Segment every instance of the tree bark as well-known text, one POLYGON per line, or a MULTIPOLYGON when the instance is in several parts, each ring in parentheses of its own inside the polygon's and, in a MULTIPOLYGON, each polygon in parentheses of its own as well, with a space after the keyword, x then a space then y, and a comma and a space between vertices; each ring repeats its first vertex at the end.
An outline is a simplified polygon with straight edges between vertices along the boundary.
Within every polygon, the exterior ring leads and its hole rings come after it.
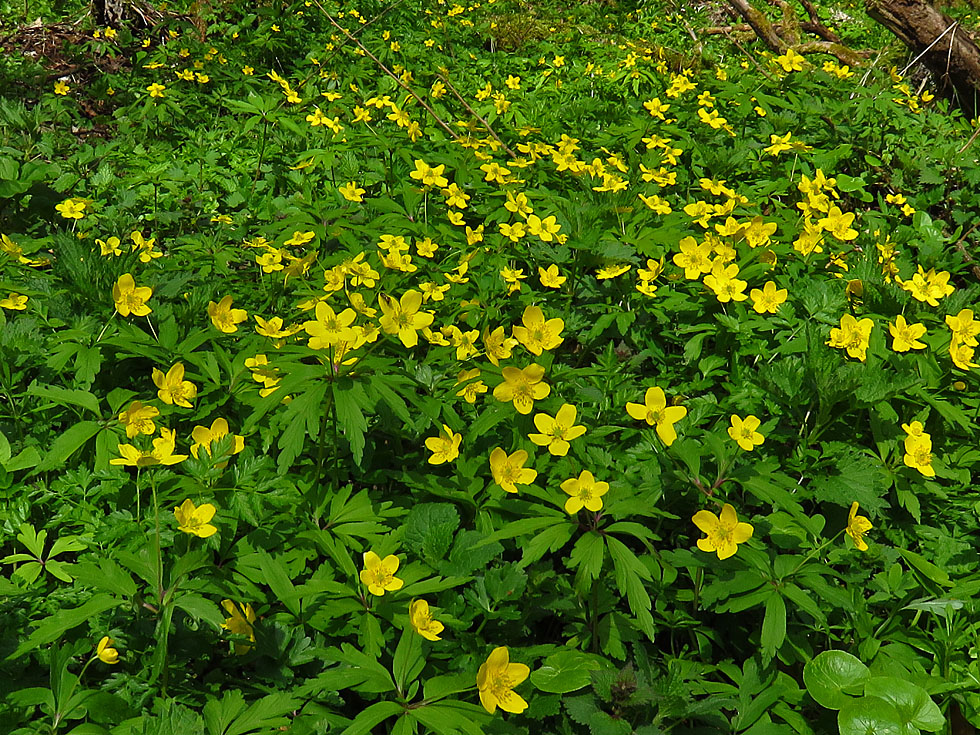
POLYGON ((728 0, 728 4, 748 25, 773 53, 782 54, 791 48, 800 53, 823 53, 836 57, 842 64, 859 65, 865 60, 868 52, 856 51, 841 44, 839 38, 821 22, 814 5, 808 0, 800 0, 810 19, 801 23, 796 13, 787 0, 769 0, 769 3, 781 9, 783 16, 781 21, 774 23, 762 12, 756 9, 746 0, 728 0), (800 36, 801 29, 819 36, 824 40, 801 43, 800 36))
POLYGON ((921 56, 921 60, 934 75, 940 93, 953 98, 968 117, 975 117, 980 106, 980 49, 969 33, 950 18, 922 0, 865 0, 867 14, 886 28, 907 45, 916 57, 921 56))

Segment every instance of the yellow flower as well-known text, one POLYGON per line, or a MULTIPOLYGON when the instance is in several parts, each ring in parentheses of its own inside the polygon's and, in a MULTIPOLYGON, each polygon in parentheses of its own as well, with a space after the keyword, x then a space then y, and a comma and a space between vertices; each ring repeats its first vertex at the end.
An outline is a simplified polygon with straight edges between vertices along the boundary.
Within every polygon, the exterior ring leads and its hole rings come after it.
POLYGON ((786 133, 785 136, 779 136, 775 134, 770 134, 770 141, 771 145, 763 149, 764 152, 772 156, 777 156, 782 152, 790 150, 792 146, 789 142, 791 137, 791 133, 786 133))
POLYGON ((540 355, 543 350, 550 350, 562 344, 563 340, 560 334, 564 327, 564 321, 559 318, 545 319, 542 309, 537 306, 527 306, 524 311, 522 318, 523 326, 514 326, 513 335, 526 348, 535 355, 540 355))
POLYGON ((409 615, 411 624, 415 631, 424 638, 431 641, 437 641, 442 639, 438 636, 444 629, 444 625, 440 622, 432 618, 428 603, 425 600, 419 599, 414 601, 410 604, 409 615))
POLYGON ((926 273, 919 264, 917 268, 918 272, 910 279, 904 281, 896 277, 897 281, 902 289, 908 291, 916 300, 928 303, 931 306, 938 306, 939 299, 944 298, 954 292, 955 288, 949 284, 950 273, 946 271, 937 272, 932 268, 926 273))
POLYGON ((738 521, 736 512, 732 505, 725 503, 719 517, 709 510, 700 510, 691 518, 695 525, 708 536, 697 541, 698 548, 706 552, 716 552, 719 560, 727 559, 736 553, 738 544, 745 543, 751 538, 754 529, 750 524, 738 521))
POLYGON ((430 326, 435 318, 433 313, 419 310, 423 301, 422 293, 414 290, 404 292, 399 301, 385 294, 379 294, 379 305, 383 314, 379 321, 380 326, 387 334, 396 334, 404 346, 411 348, 416 346, 418 342, 418 331, 430 326))
POLYGON ((430 437, 425 440, 425 446, 433 453, 427 461, 431 464, 436 465, 455 460, 459 455, 459 447, 461 443, 462 437, 460 433, 454 433, 450 427, 444 424, 443 427, 443 433, 435 437, 430 437))
POLYGON ((525 468, 524 465, 529 456, 527 450, 518 450, 508 456, 504 449, 497 447, 491 452, 489 460, 494 482, 507 492, 512 493, 518 493, 517 484, 526 485, 535 481, 538 472, 532 468, 525 468))
POLYGON ((534 423, 540 433, 533 433, 528 436, 535 445, 547 447, 550 453, 555 456, 566 456, 570 446, 569 442, 583 435, 586 431, 586 427, 581 425, 575 425, 577 410, 575 406, 567 403, 560 408, 555 417, 543 413, 535 414, 534 423))
POLYGON ((672 262, 685 270, 685 277, 691 280, 698 280, 702 274, 708 273, 712 270, 711 255, 711 245, 708 241, 700 245, 693 237, 687 236, 679 242, 680 253, 673 255, 672 262))
POLYGON ((152 406, 145 406, 139 401, 133 401, 126 410, 119 414, 118 420, 125 425, 127 437, 131 439, 140 434, 151 435, 155 433, 156 429, 153 419, 161 414, 158 409, 152 406))
POLYGON ((627 413, 634 419, 646 421, 648 425, 655 426, 657 434, 666 446, 670 446, 677 437, 673 424, 681 420, 687 413, 687 409, 682 406, 675 406, 667 407, 664 391, 658 387, 649 387, 645 393, 644 404, 628 402, 626 406, 627 413))
POLYGON ((737 264, 733 263, 726 266, 720 258, 716 258, 709 274, 704 277, 704 284, 712 290, 721 304, 731 301, 741 302, 748 298, 744 292, 747 282, 736 277, 739 271, 737 264))
POLYGON ((394 555, 388 555, 383 560, 373 551, 368 551, 363 554, 364 569, 359 574, 361 582, 368 587, 369 592, 374 595, 383 596, 386 591, 396 591, 402 588, 404 581, 394 576, 399 566, 399 559, 394 555))
POLYGON ((500 360, 507 359, 511 357, 513 347, 518 344, 518 340, 512 337, 506 337, 505 332, 503 327, 498 327, 491 331, 487 328, 483 331, 482 338, 486 356, 495 366, 498 365, 500 360))
POLYGON ((185 371, 182 363, 178 362, 170 368, 166 374, 157 368, 153 368, 152 379, 158 390, 158 396, 160 400, 169 405, 176 405, 188 408, 192 407, 190 401, 196 397, 197 387, 189 381, 184 380, 185 371))
POLYGON ((619 276, 629 271, 633 267, 628 263, 611 263, 597 269, 595 275, 598 280, 608 280, 619 276))
POLYGON ((850 508, 845 532, 853 541, 856 548, 861 551, 865 551, 869 548, 863 537, 865 533, 873 528, 869 519, 863 516, 857 515, 859 504, 855 500, 850 508))
POLYGON ((892 349, 897 352, 906 352, 912 349, 923 349, 927 346, 925 343, 918 341, 920 337, 924 336, 927 330, 926 326, 920 323, 908 324, 903 315, 897 315, 895 324, 889 324, 889 329, 890 333, 893 338, 892 349))
POLYGON ((455 395, 462 397, 469 403, 475 403, 478 395, 487 392, 488 388, 482 380, 474 380, 480 377, 481 373, 480 368, 473 368, 473 369, 461 371, 457 376, 456 385, 464 386, 455 395))
POLYGON ((308 345, 311 349, 327 349, 342 342, 348 342, 354 339, 355 333, 352 325, 356 318, 356 312, 351 308, 344 309, 338 316, 326 302, 321 302, 316 305, 315 310, 316 319, 304 322, 302 326, 309 336, 308 345))
MULTIPOLYGON (((207 453, 211 455, 211 444, 221 439, 230 433, 227 420, 223 418, 217 418, 212 423, 211 427, 197 426, 192 430, 192 438, 195 442, 190 449, 192 455, 197 459, 199 450, 202 446, 207 453)), ((244 447, 244 437, 239 435, 233 435, 232 443, 226 454, 231 455, 240 453, 244 447)))
POLYGON ((113 641, 109 636, 105 636, 97 643, 96 656, 103 662, 110 665, 118 663, 118 651, 113 647, 113 641))
POLYGON ((281 339, 292 336, 303 329, 302 325, 291 325, 284 328, 284 320, 280 317, 273 317, 268 320, 256 315, 253 315, 256 325, 256 333, 260 335, 273 339, 281 339))
POLYGON ((300 247, 312 241, 316 236, 315 232, 311 231, 294 231, 291 237, 283 243, 286 245, 296 247, 300 247))
POLYGON ((188 455, 174 455, 175 445, 175 435, 173 431, 165 428, 161 428, 161 436, 153 440, 152 444, 153 448, 149 451, 141 450, 131 444, 118 444, 117 448, 120 453, 121 457, 110 460, 109 464, 138 467, 139 468, 158 464, 173 465, 187 459, 188 455))
POLYGON ((100 256, 122 256, 122 251, 120 247, 121 242, 119 238, 114 236, 110 236, 107 241, 96 239, 95 242, 100 248, 100 256))
POLYGON ((492 715, 498 706, 504 711, 516 714, 523 712, 528 706, 527 702, 512 689, 529 677, 530 670, 527 665, 509 662, 509 655, 507 647, 496 647, 479 670, 477 676, 477 685, 481 702, 484 708, 492 715))
POLYGON ((960 342, 954 337, 949 346, 949 354, 955 366, 962 370, 967 371, 978 366, 973 360, 975 349, 969 345, 960 342))
MULTIPOLYGON (((221 605, 231 617, 226 619, 221 627, 233 634, 247 637, 252 644, 256 641, 253 624, 257 618, 250 604, 242 605, 227 599, 222 601, 221 605)), ((249 652, 253 646, 247 644, 235 642, 234 647, 235 655, 241 655, 249 652)))
POLYGON ((202 538, 207 538, 217 533, 217 528, 210 523, 216 512, 216 507, 208 502, 197 507, 189 497, 179 506, 174 508, 174 514, 178 524, 178 530, 202 538))
POLYGON ((972 310, 963 308, 956 316, 948 315, 945 318, 945 322, 952 332, 955 340, 963 343, 970 347, 974 347, 978 346, 977 336, 980 335, 980 321, 974 320, 974 313, 972 310))
POLYGON ((207 311, 213 325, 223 333, 235 333, 238 329, 237 324, 247 320, 248 316, 246 310, 242 309, 232 308, 232 295, 227 295, 217 303, 209 301, 207 311))
POLYGON ((12 310, 26 310, 26 305, 29 297, 11 291, 6 298, 0 300, 0 308, 12 310))
POLYGON ((54 94, 64 96, 68 94, 70 88, 68 84, 62 80, 60 80, 54 84, 54 94))
POLYGON ((119 277, 112 289, 112 295, 115 303, 115 307, 122 317, 126 317, 132 314, 136 316, 145 316, 151 313, 151 309, 146 305, 146 301, 152 296, 152 287, 137 287, 132 274, 126 273, 119 277))
POLYGON ((826 218, 819 219, 817 223, 819 228, 830 233, 836 238, 843 241, 847 241, 855 239, 858 235, 857 231, 850 227, 855 218, 854 212, 844 214, 837 206, 832 206, 826 218))
POLYGON ((932 461, 932 444, 930 435, 924 432, 918 436, 911 435, 906 437, 904 444, 905 454, 902 460, 906 466, 917 470, 925 477, 935 477, 935 472, 931 465, 932 461))
POLYGON ((530 234, 539 237, 543 242, 551 242, 559 232, 561 227, 556 221, 556 216, 549 216, 543 219, 533 214, 529 214, 526 219, 527 231, 530 234))
POLYGON ((846 349, 849 356, 858 359, 863 362, 866 360, 866 351, 869 345, 870 336, 873 326, 873 321, 867 317, 858 321, 853 315, 847 314, 841 317, 840 328, 831 328, 830 340, 826 343, 833 348, 846 349))
POLYGON ((566 282, 567 277, 559 275, 559 270, 557 264, 550 264, 547 269, 538 266, 539 279, 542 286, 549 288, 558 289, 566 282))
POLYGON ((758 289, 751 289, 750 294, 753 304, 753 308, 758 314, 771 313, 777 313, 781 304, 786 301, 788 294, 788 289, 777 289, 776 284, 772 281, 768 281, 764 286, 762 290, 758 289))
POLYGON ((752 415, 747 416, 744 420, 734 413, 731 417, 731 425, 728 430, 729 435, 744 451, 752 451, 756 446, 761 445, 764 441, 763 435, 757 431, 761 423, 760 419, 752 415))
POLYGON ((440 165, 433 167, 430 166, 422 160, 416 159, 415 164, 416 170, 410 173, 410 177, 418 181, 424 186, 434 186, 440 188, 445 188, 448 184, 448 180, 443 174, 445 169, 445 165, 440 165))
POLYGON ((341 194, 347 201, 356 202, 362 202, 366 190, 358 186, 357 182, 353 181, 349 181, 344 185, 339 187, 338 189, 341 194))
POLYGON ((784 71, 788 73, 803 70, 803 65, 804 57, 790 48, 782 55, 776 57, 776 61, 781 65, 784 71))
POLYGON ((55 208, 61 215, 64 218, 77 219, 81 219, 85 216, 84 212, 86 205, 84 201, 78 200, 73 198, 64 201, 56 205, 55 208))
POLYGON ((561 483, 561 489, 571 496, 565 503, 565 510, 570 514, 574 514, 580 511, 583 507, 590 512, 597 512, 603 507, 602 496, 608 492, 609 486, 608 482, 596 481, 592 473, 584 469, 577 478, 569 478, 561 483))
POLYGON ((495 387, 493 394, 496 399, 502 402, 513 402, 516 410, 520 413, 525 415, 531 412, 535 400, 541 400, 549 395, 551 390, 550 385, 544 382, 545 369, 534 362, 526 368, 506 367, 501 370, 504 381, 495 387))
POLYGON ((166 86, 158 83, 153 83, 145 89, 150 93, 150 98, 161 98, 165 96, 164 91, 166 90, 166 86))

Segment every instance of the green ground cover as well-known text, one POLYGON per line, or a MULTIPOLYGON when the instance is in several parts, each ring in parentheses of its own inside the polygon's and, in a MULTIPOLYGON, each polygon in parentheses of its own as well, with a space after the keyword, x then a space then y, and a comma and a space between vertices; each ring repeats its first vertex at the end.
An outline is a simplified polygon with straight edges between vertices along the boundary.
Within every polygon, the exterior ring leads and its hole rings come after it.
MULTIPOLYGON (((670 4, 534 6, 516 2, 309 2, 200 8, 142 33, 80 25, 85 40, 58 48, 57 59, 9 53, 0 60, 0 702, 4 732, 100 734, 449 733, 911 733, 980 724, 977 606, 978 432, 976 221, 980 200, 977 127, 938 98, 895 47, 852 69, 821 55, 768 54, 752 41, 697 34, 718 20, 713 6, 679 13, 670 4)), ((843 22, 846 39, 888 39, 862 18, 843 22)))

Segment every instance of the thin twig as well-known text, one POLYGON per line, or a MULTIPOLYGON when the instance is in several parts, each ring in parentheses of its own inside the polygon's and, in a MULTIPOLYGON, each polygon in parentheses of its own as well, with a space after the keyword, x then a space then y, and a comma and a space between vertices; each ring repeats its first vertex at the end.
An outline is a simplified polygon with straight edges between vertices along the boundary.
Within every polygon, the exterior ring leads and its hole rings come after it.
POLYGON ((980 125, 963 147, 957 153, 963 153, 977 138, 980 133, 980 125))
POLYGON ((727 36, 730 41, 740 50, 742 51, 763 75, 773 83, 777 83, 777 80, 763 68, 735 38, 731 36, 727 36))
POLYGON ((352 41, 385 73, 394 80, 396 84, 410 94, 455 141, 459 141, 460 137, 446 124, 424 100, 403 82, 401 78, 390 70, 357 39, 346 29, 340 25, 336 21, 323 7, 318 0, 311 0, 316 6, 333 25, 352 41))
POLYGON ((503 142, 492 128, 487 120, 478 114, 457 91, 449 81, 446 75, 440 73, 438 76, 471 115, 477 118, 486 128, 493 137, 513 159, 515 159, 519 157, 503 142))

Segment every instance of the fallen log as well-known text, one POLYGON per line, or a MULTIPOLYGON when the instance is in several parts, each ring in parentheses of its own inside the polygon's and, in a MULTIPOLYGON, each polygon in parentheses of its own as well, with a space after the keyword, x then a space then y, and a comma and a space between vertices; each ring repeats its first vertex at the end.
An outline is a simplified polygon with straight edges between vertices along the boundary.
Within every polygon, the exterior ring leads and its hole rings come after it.
POLYGON ((885 27, 910 48, 911 52, 934 74, 939 94, 953 99, 969 118, 975 117, 980 106, 980 49, 969 31, 923 0, 865 0, 865 8, 870 17, 885 27))

